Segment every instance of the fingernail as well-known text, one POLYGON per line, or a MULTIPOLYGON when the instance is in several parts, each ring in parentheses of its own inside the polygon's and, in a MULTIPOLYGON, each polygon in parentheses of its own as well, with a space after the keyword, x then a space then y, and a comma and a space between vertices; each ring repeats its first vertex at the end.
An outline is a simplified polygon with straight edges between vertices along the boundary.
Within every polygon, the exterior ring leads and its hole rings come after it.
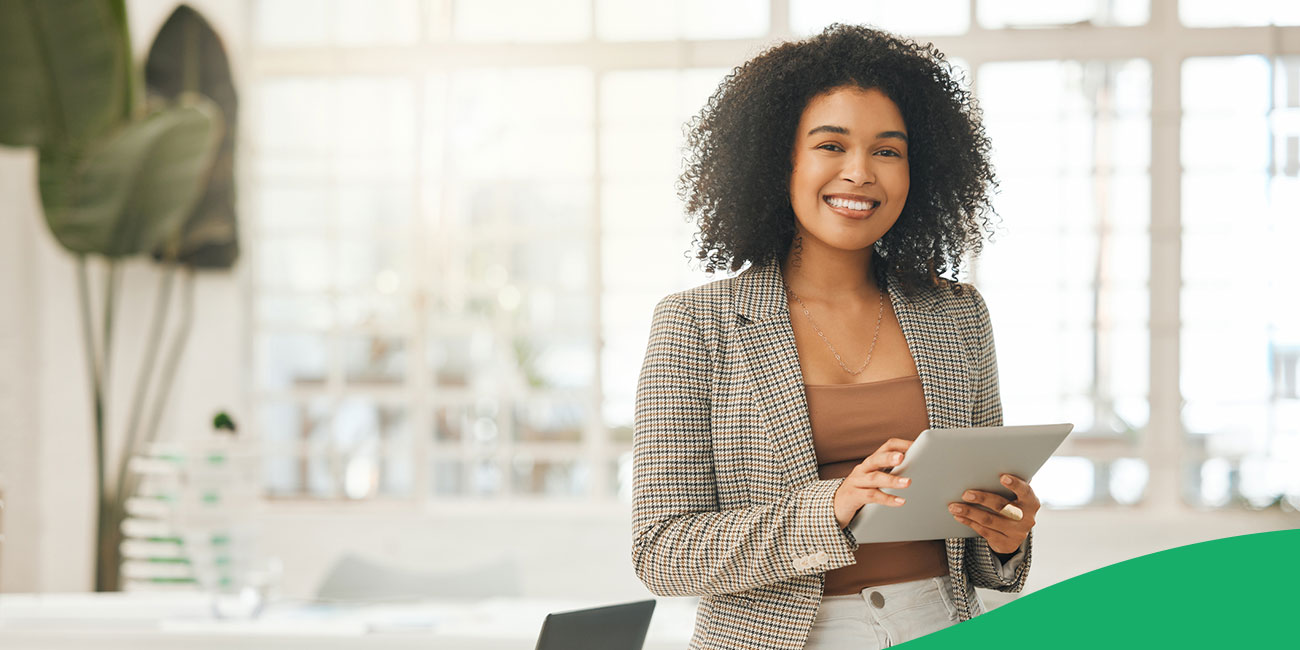
POLYGON ((894 501, 897 503, 901 504, 905 502, 905 499, 900 497, 894 497, 894 501))
POLYGON ((893 462, 898 463, 902 461, 902 454, 895 454, 892 458, 893 462))
POLYGON ((963 499, 968 501, 972 501, 976 498, 974 493, 970 492, 963 493, 963 499))
POLYGON ((1001 482, 1006 485, 1010 485, 1012 482, 1012 480, 1010 476, 1003 476, 1001 482))
POLYGON ((905 486, 910 485, 910 481, 911 482, 910 478, 902 478, 900 482, 902 484, 901 485, 905 486))
POLYGON ((962 512, 962 507, 955 505, 949 506, 949 511, 954 514, 958 514, 958 513, 962 512))

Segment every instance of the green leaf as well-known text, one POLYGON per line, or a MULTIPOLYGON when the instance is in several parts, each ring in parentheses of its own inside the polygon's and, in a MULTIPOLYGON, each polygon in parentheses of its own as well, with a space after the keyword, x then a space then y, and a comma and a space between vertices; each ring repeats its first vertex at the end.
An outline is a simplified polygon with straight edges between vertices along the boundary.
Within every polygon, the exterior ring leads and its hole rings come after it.
POLYGON ((100 136, 126 120, 126 94, 129 86, 130 64, 123 32, 114 14, 113 3, 107 0, 0 0, 0 143, 12 146, 55 146, 75 148, 100 136))
POLYGON ((196 268, 227 269, 232 267, 239 255, 235 192, 234 161, 239 105, 227 55, 219 35, 199 12, 187 5, 179 5, 163 25, 150 48, 145 67, 145 81, 150 94, 173 99, 197 92, 213 101, 221 111, 225 126, 224 134, 203 195, 180 232, 180 240, 154 251, 154 258, 162 260, 173 256, 183 264, 196 268))
POLYGON ((227 430, 233 432, 237 431, 237 428, 235 423, 228 413, 223 411, 215 414, 213 421, 213 428, 217 430, 227 430))
POLYGON ((220 131, 220 119, 214 107, 206 100, 187 106, 156 111, 96 143, 83 152, 53 147, 41 148, 39 183, 47 223, 58 242, 74 253, 100 254, 114 259, 148 252, 176 233, 197 202, 212 161, 220 131))

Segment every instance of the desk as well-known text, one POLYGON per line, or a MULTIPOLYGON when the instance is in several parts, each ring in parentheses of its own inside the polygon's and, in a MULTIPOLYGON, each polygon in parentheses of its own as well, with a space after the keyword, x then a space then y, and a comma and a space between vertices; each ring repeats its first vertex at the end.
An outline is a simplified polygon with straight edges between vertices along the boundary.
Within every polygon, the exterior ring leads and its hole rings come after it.
MULTIPOLYGON (((238 621, 212 619, 207 598, 201 594, 78 593, 74 594, 0 594, 0 648, 7 650, 126 650, 263 648, 324 650, 362 648, 370 649, 473 650, 533 648, 544 617, 549 613, 612 604, 603 602, 524 599, 499 599, 349 606, 286 602, 271 603, 258 619, 238 621)), ((685 649, 693 627, 695 600, 676 598, 658 600, 645 646, 646 650, 685 649)))

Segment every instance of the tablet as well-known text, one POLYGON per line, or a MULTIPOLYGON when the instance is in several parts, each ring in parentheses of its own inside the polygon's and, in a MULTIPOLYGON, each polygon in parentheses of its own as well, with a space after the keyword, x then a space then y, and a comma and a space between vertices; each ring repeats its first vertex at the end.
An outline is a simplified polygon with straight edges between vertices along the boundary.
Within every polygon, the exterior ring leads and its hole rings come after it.
POLYGON ((974 530, 956 521, 947 509, 950 503, 962 502, 962 494, 968 489, 982 490, 1015 499, 1014 493, 1000 484, 999 477, 1005 473, 1030 479, 1062 443, 1074 425, 1069 423, 1058 424, 942 429, 928 429, 920 434, 907 452, 902 463, 891 470, 892 474, 912 478, 911 484, 903 489, 881 488, 884 493, 905 497, 906 504, 893 507, 878 504, 867 504, 858 511, 848 528, 858 543, 897 542, 979 536, 974 530))

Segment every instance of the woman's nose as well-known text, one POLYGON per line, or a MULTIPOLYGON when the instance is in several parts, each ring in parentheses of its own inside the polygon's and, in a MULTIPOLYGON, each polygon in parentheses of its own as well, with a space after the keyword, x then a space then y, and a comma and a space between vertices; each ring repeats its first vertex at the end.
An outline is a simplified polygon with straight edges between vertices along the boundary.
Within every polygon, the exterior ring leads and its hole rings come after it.
POLYGON ((865 155, 854 155, 846 158, 846 165, 842 172, 843 174, 843 179, 854 184, 866 184, 875 182, 875 175, 871 165, 871 160, 869 156, 865 155))

